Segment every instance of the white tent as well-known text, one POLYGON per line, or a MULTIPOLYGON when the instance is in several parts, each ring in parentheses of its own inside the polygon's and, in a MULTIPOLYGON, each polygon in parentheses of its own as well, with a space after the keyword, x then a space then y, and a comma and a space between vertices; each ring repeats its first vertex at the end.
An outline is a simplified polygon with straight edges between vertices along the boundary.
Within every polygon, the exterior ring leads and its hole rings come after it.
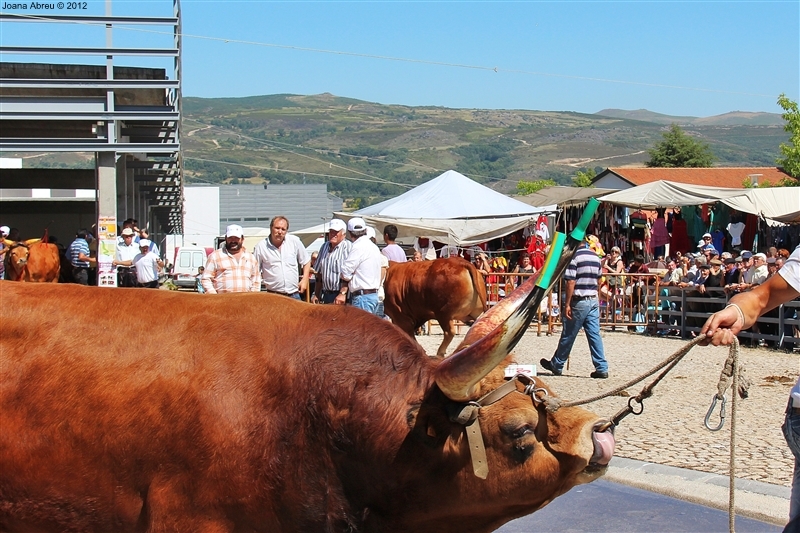
POLYGON ((355 216, 362 217, 380 233, 385 225, 393 224, 398 227, 400 239, 418 236, 428 237, 441 242, 463 246, 475 244, 503 236, 534 223, 539 214, 556 210, 556 206, 533 207, 482 185, 453 170, 449 171, 399 196, 352 213, 335 213, 346 220, 355 216))
POLYGON ((672 182, 662 180, 600 196, 599 201, 636 208, 653 209, 660 207, 671 207, 711 203, 719 201, 738 211, 754 214, 764 218, 771 223, 791 223, 800 221, 800 187, 780 187, 743 189, 713 187, 672 182))
POLYGON ((800 187, 772 187, 770 188, 760 188, 748 189, 746 195, 722 200, 725 204, 739 211, 755 214, 764 218, 769 222, 786 223, 800 223, 800 187))
POLYGON ((704 204, 711 203, 727 198, 745 195, 749 189, 727 189, 715 187, 686 184, 661 180, 611 193, 597 198, 603 202, 630 207, 648 209, 654 209, 660 207, 672 207, 704 204))
POLYGON ((616 191, 619 189, 573 187, 563 186, 551 186, 527 195, 517 196, 512 197, 532 206, 545 206, 555 204, 562 207, 586 204, 590 198, 596 198, 616 191))

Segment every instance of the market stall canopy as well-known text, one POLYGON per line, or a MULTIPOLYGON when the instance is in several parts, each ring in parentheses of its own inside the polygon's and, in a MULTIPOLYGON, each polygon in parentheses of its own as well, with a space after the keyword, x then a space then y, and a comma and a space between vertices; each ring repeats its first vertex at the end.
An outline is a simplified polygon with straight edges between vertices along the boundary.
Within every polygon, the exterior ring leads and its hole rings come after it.
POLYGON ((591 197, 595 198, 618 191, 615 189, 579 187, 557 186, 544 188, 534 193, 522 196, 514 196, 513 198, 530 205, 538 207, 543 206, 549 206, 553 204, 560 206, 572 206, 585 204, 591 197))
POLYGON ((727 189, 716 187, 692 185, 661 180, 607 194, 598 198, 602 202, 636 208, 650 209, 675 207, 711 203, 729 198, 745 195, 751 189, 727 189))
POLYGON ((755 214, 764 218, 769 222, 775 222, 789 224, 800 224, 800 187, 771 187, 769 188, 758 188, 748 189, 745 195, 725 199, 721 201, 735 210, 755 214))
POLYGON ((449 171, 399 196, 351 213, 335 213, 346 221, 355 216, 362 217, 381 234, 383 227, 389 223, 398 226, 400 239, 418 236, 428 237, 441 242, 463 246, 475 244, 503 236, 534 223, 539 214, 556 211, 556 205, 535 207, 509 197, 482 185, 453 170, 449 171))
POLYGON ((300 239, 304 246, 308 248, 310 246, 318 239, 324 239, 324 237, 328 231, 329 222, 298 230, 290 230, 289 233, 296 236, 300 239))

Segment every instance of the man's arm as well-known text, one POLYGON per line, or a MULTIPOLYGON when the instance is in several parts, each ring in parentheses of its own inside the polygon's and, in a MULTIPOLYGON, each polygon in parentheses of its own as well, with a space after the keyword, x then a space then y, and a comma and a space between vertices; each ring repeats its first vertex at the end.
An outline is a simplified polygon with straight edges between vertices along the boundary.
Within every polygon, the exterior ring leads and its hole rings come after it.
POLYGON ((216 263, 214 255, 213 253, 207 260, 201 280, 201 284, 206 293, 211 294, 217 294, 213 283, 213 279, 216 274, 216 263))
POLYGON ((576 280, 566 280, 565 303, 565 308, 564 313, 567 318, 572 319, 571 304, 571 300, 573 296, 576 283, 576 280))
POLYGON ((250 288, 250 292, 260 292, 262 280, 261 275, 260 269, 257 260, 253 260, 251 267, 251 275, 252 283, 250 288))
POLYGON ((305 294, 307 290, 309 282, 310 272, 310 264, 311 266, 310 260, 304 264, 302 268, 303 272, 302 276, 299 281, 299 292, 305 294))

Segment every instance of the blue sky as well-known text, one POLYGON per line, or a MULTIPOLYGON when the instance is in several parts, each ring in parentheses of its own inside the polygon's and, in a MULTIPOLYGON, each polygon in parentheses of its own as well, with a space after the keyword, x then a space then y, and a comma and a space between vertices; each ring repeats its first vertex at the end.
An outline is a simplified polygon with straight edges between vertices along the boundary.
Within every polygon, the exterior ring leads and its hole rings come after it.
MULTIPOLYGON (((800 1, 572 2, 464 2, 209 1, 183 0, 183 92, 185 96, 230 97, 281 93, 307 94, 328 93, 387 104, 430 105, 450 107, 595 112, 605 108, 644 109, 672 115, 710 116, 736 110, 781 112, 775 101, 782 91, 797 102, 800 91, 800 1)), ((4 45, 104 44, 102 28, 1 23, 0 38, 4 45)), ((136 0, 111 4, 114 15, 171 15, 171 0, 136 0)), ((167 46, 172 38, 154 33, 114 30, 115 46, 167 46)), ((106 2, 94 1, 81 14, 103 14, 106 2)), ((4 13, 68 14, 73 12, 2 9, 4 13)), ((33 56, 7 57, 2 60, 34 61, 33 56)), ((119 64, 137 64, 135 60, 120 57, 119 64)), ((156 32, 169 31, 162 27, 149 27, 156 32)))

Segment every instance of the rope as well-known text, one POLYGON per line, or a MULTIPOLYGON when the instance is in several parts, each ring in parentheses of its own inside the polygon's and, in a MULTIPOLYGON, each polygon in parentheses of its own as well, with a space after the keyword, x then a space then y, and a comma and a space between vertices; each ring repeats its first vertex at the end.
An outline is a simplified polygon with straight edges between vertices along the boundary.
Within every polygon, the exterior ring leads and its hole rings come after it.
POLYGON ((740 348, 738 340, 735 336, 730 348, 728 360, 723 373, 727 370, 729 361, 732 377, 732 388, 734 392, 732 400, 730 444, 729 451, 729 533, 735 533, 735 446, 736 420, 738 397, 741 395, 739 379, 739 366, 738 361, 740 348))
POLYGON ((615 396, 624 390, 640 382, 664 368, 668 366, 667 370, 657 377, 655 381, 646 387, 640 394, 647 392, 645 398, 650 396, 655 385, 696 345, 705 339, 705 335, 699 335, 687 343, 680 349, 653 368, 641 375, 609 391, 585 399, 574 401, 564 402, 557 398, 553 397, 547 397, 544 402, 546 407, 550 412, 554 412, 561 407, 572 407, 587 404, 611 396, 615 396))
MULTIPOLYGON (((718 398, 723 400, 724 411, 724 396, 729 387, 734 391, 731 412, 731 428, 729 452, 729 533, 735 533, 735 448, 736 420, 738 397, 747 398, 751 381, 744 374, 744 369, 739 366, 739 359, 740 347, 738 339, 734 338, 729 350, 729 354, 720 376, 714 401, 718 398)), ((701 334, 696 337, 656 366, 638 377, 633 379, 614 389, 582 400, 565 402, 555 397, 546 396, 542 401, 549 412, 554 412, 563 407, 571 407, 590 403, 617 394, 631 386, 637 384, 660 370, 665 369, 662 373, 649 384, 645 386, 637 396, 631 399, 638 401, 640 405, 643 399, 650 397, 654 388, 677 364, 694 346, 705 340, 707 336, 701 334)), ((608 426, 613 426, 623 417, 629 413, 640 414, 641 411, 635 413, 629 399, 628 409, 621 411, 608 426)), ((724 422, 724 413, 721 420, 724 422)))

